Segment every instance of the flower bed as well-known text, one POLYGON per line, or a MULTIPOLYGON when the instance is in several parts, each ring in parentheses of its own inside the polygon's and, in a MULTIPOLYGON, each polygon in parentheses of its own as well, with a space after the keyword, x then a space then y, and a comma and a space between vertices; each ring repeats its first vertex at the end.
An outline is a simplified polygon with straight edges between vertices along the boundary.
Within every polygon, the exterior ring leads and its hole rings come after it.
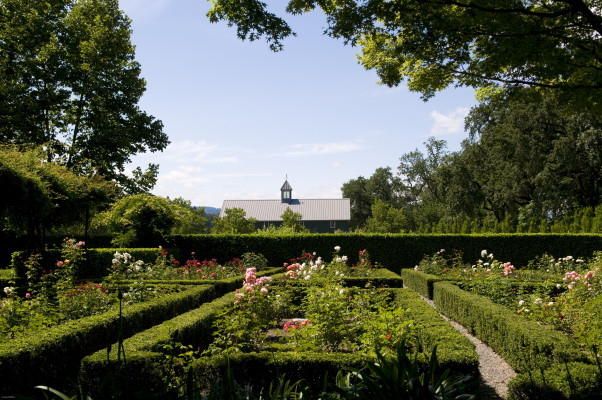
POLYGON ((591 398, 592 393, 600 393, 602 388, 602 358, 599 353, 602 336, 602 294, 600 270, 602 259, 600 252, 589 260, 577 259, 569 256, 560 259, 544 256, 530 262, 525 269, 516 269, 512 264, 499 262, 485 250, 475 265, 464 265, 455 257, 443 257, 443 249, 431 257, 425 258, 415 269, 403 272, 405 283, 423 294, 431 294, 437 307, 441 312, 464 325, 474 334, 503 356, 520 374, 511 383, 509 392, 512 399, 563 398, 591 398), (560 372, 563 379, 557 379, 560 372))
MULTIPOLYGON (((374 358, 376 350, 388 353, 399 340, 405 340, 412 349, 426 355, 437 344, 440 366, 467 373, 478 374, 478 361, 473 345, 416 295, 404 289, 364 289, 344 287, 337 264, 344 261, 335 259, 324 268, 309 273, 315 264, 308 263, 308 274, 302 274, 306 267, 290 269, 296 273, 282 275, 283 280, 258 277, 254 269, 247 270, 243 287, 236 292, 128 339, 124 344, 125 352, 136 359, 136 365, 126 366, 124 374, 148 388, 148 382, 162 382, 168 372, 160 367, 175 349, 183 349, 178 361, 180 366, 179 372, 183 374, 182 364, 191 365, 198 379, 207 381, 224 366, 226 357, 236 364, 236 370, 246 370, 249 374, 245 379, 259 381, 272 380, 275 368, 299 372, 312 370, 311 376, 292 375, 289 379, 310 378, 311 384, 321 384, 324 372, 338 368, 343 364, 354 365, 358 362, 374 358), (190 362, 191 352, 197 354, 198 360, 190 362), (213 331, 214 340, 207 336, 213 331)), ((82 371, 88 385, 94 388, 118 360, 113 352, 107 362, 107 351, 100 351, 84 360, 82 371)))
POLYGON ((483 250, 480 258, 474 265, 464 265, 459 257, 444 257, 444 251, 440 250, 435 255, 425 258, 414 270, 437 277, 433 278, 410 272, 405 273, 407 283, 412 285, 423 294, 430 291, 433 283, 438 280, 449 280, 465 290, 484 296, 524 317, 567 334, 573 339, 585 347, 597 346, 602 348, 602 252, 597 252, 590 260, 579 259, 569 256, 557 259, 546 254, 532 261, 523 269, 517 269, 511 264, 497 261, 493 255, 483 250))

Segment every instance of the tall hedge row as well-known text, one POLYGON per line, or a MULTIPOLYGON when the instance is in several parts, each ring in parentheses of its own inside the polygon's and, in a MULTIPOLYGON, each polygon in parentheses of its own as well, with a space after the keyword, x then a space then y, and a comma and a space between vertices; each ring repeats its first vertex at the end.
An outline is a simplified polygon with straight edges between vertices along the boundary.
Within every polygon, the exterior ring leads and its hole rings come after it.
POLYGON ((170 246, 179 249, 182 258, 194 251, 198 258, 216 258, 220 261, 227 261, 246 252, 262 253, 268 260, 271 266, 277 266, 304 252, 314 252, 329 260, 335 246, 341 246, 341 253, 350 257, 351 262, 357 262, 359 251, 365 249, 369 251, 371 258, 391 270, 397 272, 403 268, 414 267, 426 255, 431 255, 441 249, 463 251, 465 261, 474 262, 479 258, 483 248, 493 253, 497 259, 511 262, 516 266, 524 265, 537 256, 547 253, 560 257, 571 255, 575 257, 587 257, 592 255, 594 251, 602 250, 602 235, 596 234, 493 234, 471 235, 426 235, 404 234, 308 234, 304 235, 275 236, 249 235, 176 235, 170 237, 170 246))

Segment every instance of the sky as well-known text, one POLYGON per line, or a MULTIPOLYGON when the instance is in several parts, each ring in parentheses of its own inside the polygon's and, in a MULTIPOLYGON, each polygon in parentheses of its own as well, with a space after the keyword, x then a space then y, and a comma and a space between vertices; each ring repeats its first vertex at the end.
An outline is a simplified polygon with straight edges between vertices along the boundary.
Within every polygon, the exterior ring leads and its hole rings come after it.
MULTIPOLYGON (((360 176, 369 177, 378 167, 391 167, 395 172, 401 155, 417 149, 424 151, 424 144, 430 136, 446 140, 450 151, 459 150, 461 142, 465 137, 463 118, 476 103, 473 89, 448 89, 426 103, 403 84, 395 88, 378 85, 378 76, 358 64, 356 56, 359 50, 322 34, 326 23, 323 13, 315 12, 300 16, 285 16, 298 37, 286 39, 282 52, 273 53, 264 41, 244 42, 237 38, 235 28, 229 28, 225 23, 211 24, 205 16, 211 5, 205 0, 120 0, 120 7, 132 20, 132 41, 136 48, 136 59, 141 65, 147 89, 139 104, 142 110, 162 121, 171 143, 162 153, 145 153, 133 157, 129 169, 157 162, 160 166, 158 180, 152 193, 169 198, 183 197, 196 206, 221 207, 223 200, 254 199, 276 199, 280 197, 280 188, 287 177, 293 189, 293 198, 342 198, 341 184, 360 176)), ((273 11, 282 11, 285 1, 267 1, 273 11)))

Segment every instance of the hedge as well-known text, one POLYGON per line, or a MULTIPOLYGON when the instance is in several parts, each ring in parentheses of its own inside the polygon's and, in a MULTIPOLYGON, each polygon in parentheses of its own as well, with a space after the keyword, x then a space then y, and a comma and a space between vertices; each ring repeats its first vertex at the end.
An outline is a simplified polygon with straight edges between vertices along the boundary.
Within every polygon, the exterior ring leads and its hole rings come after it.
MULTIPOLYGON (((200 307, 138 333, 123 342, 123 346, 127 362, 121 371, 118 381, 127 385, 132 392, 143 391, 159 391, 165 372, 158 365, 165 362, 165 356, 160 351, 162 346, 173 341, 190 344, 197 348, 207 348, 212 341, 212 324, 218 311, 232 304, 235 300, 234 293, 229 293, 200 307), (135 364, 129 361, 136 360, 135 364)), ((91 391, 98 391, 102 383, 116 368, 118 360, 116 345, 112 345, 114 350, 107 355, 107 348, 82 359, 80 375, 83 387, 91 391)))
MULTIPOLYGON (((14 232, 6 231, 0 231, 0 268, 6 268, 10 264, 11 258, 11 254, 15 251, 20 251, 28 249, 28 239, 26 235, 21 235, 15 236, 14 232)), ((106 248, 111 246, 112 235, 95 235, 87 237, 87 248, 106 248)), ((47 234, 44 239, 47 249, 60 248, 66 235, 53 234, 49 235, 47 234)), ((84 235, 82 234, 76 236, 77 240, 84 240, 84 235)), ((155 246, 155 244, 148 244, 151 246, 155 246)))
MULTIPOLYGON (((144 280, 145 284, 162 284, 193 285, 214 285, 217 296, 220 296, 237 289, 241 288, 244 280, 244 274, 240 273, 242 275, 219 280, 194 280, 190 279, 158 280, 144 280)), ((257 277, 266 276, 272 276, 276 277, 279 272, 281 272, 281 268, 272 268, 255 273, 257 277)), ((389 277, 384 279, 388 279, 393 280, 394 278, 389 277)))
MULTIPOLYGON (((124 253, 128 253, 132 256, 134 260, 140 260, 151 264, 155 262, 160 253, 159 248, 95 248, 86 250, 86 261, 75 272, 78 279, 97 279, 102 278, 107 275, 112 264, 113 255, 117 252, 124 253)), ((11 266, 16 272, 17 276, 25 278, 26 270, 24 263, 26 260, 26 251, 18 251, 13 253, 11 266)), ((61 249, 46 250, 43 255, 44 259, 43 263, 50 269, 54 269, 54 264, 61 259, 61 249)), ((177 250, 171 249, 170 252, 178 254, 177 250)))
POLYGON ((548 369, 531 371, 518 375, 508 383, 508 400, 564 400, 568 399, 597 400, 602 400, 602 372, 599 366, 577 362, 555 365, 548 369))
POLYGON ((161 322, 198 307, 202 304, 215 298, 215 287, 207 285, 203 286, 191 287, 187 290, 150 301, 129 306, 122 311, 121 328, 118 310, 114 310, 98 316, 91 316, 42 330, 32 335, 6 341, 0 345, 0 395, 11 395, 38 385, 48 385, 56 387, 66 387, 67 379, 76 377, 80 361, 83 357, 116 341, 120 328, 124 338, 146 329, 161 322))
MULTIPOLYGON (((372 285, 378 287, 398 288, 402 288, 404 283, 402 278, 396 273, 391 271, 386 268, 376 268, 373 275, 364 277, 344 277, 342 280, 343 285, 349 287, 358 287, 363 288, 368 286, 366 285, 372 285)), ((272 276, 275 279, 279 279, 283 277, 285 273, 280 273, 272 276)), ((321 278, 313 278, 312 282, 320 282, 321 278)), ((299 282, 293 281, 289 283, 294 284, 299 282)), ((279 273, 282 269, 280 267, 278 271, 279 273)))
POLYGON ((369 251, 372 260, 391 270, 396 272, 403 268, 413 268, 426 255, 431 255, 443 248, 449 250, 461 250, 464 254, 464 259, 469 262, 479 259, 482 250, 486 249, 500 260, 512 262, 516 266, 523 266, 536 257, 545 253, 552 254, 557 257, 571 255, 575 257, 588 257, 598 250, 602 250, 602 234, 495 234, 449 235, 387 234, 354 234, 305 234, 281 236, 255 235, 174 235, 169 237, 170 247, 178 248, 183 255, 195 251, 198 257, 216 258, 220 260, 228 260, 250 251, 263 254, 271 265, 279 265, 308 251, 315 252, 324 258, 329 259, 335 246, 341 246, 341 254, 347 255, 352 263, 357 262, 359 251, 365 249, 369 251))
MULTIPOLYGON (((165 364, 165 356, 159 352, 163 345, 172 341, 203 349, 211 343, 211 324, 217 311, 233 303, 235 296, 231 293, 203 306, 143 332, 139 333, 124 341, 124 346, 127 359, 136 359, 135 365, 126 364, 119 379, 133 391, 159 391, 166 371, 160 369, 160 364, 165 364)), ((478 359, 472 343, 449 325, 436 311, 421 300, 416 294, 403 289, 393 289, 394 300, 400 307, 409 308, 410 313, 416 324, 423 326, 425 335, 422 343, 428 347, 438 344, 438 360, 442 368, 460 372, 478 375, 478 359)), ((237 372, 243 369, 247 371, 245 378, 257 382, 270 379, 278 375, 270 375, 272 370, 311 371, 306 378, 311 380, 315 378, 321 383, 326 370, 335 372, 349 360, 355 360, 351 365, 363 360, 342 352, 329 355, 322 353, 303 353, 295 354, 270 352, 235 356, 237 361, 231 357, 231 362, 241 362, 234 368, 237 372), (312 367, 312 360, 317 363, 312 367)), ((97 390, 105 378, 116 368, 117 356, 114 350, 107 359, 107 350, 102 350, 82 360, 82 379, 88 389, 97 390)), ((205 357, 193 363, 196 375, 205 382, 213 376, 217 367, 223 367, 222 358, 205 357)), ((287 374, 289 380, 294 378, 287 374)))
POLYGON ((404 285, 413 290, 417 293, 424 297, 433 300, 434 283, 445 280, 437 276, 425 273, 411 269, 402 269, 400 273, 403 279, 404 285))
POLYGON ((435 282, 433 299, 437 309, 445 315, 466 327, 468 331, 486 343, 499 354, 518 372, 525 372, 562 361, 575 361, 578 355, 573 349, 571 341, 562 333, 548 329, 534 322, 521 318, 510 310, 482 296, 467 292, 448 282, 435 282))

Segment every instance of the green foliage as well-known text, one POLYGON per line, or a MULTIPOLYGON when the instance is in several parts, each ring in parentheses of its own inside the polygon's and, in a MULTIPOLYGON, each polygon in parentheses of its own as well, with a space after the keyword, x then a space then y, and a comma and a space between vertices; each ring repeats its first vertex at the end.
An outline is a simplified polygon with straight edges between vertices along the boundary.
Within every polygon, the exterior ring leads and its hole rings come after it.
POLYGON ((289 206, 285 211, 280 217, 282 220, 282 226, 285 230, 294 232, 295 233, 309 233, 309 230, 303 226, 301 222, 302 218, 302 214, 292 211, 289 206))
POLYGON ((0 7, 0 35, 3 39, 0 47, 0 112, 4 117, 0 126, 0 139, 25 146, 44 146, 45 160, 57 162, 82 175, 92 176, 97 174, 118 182, 127 193, 153 188, 158 166, 151 164, 145 174, 139 168, 134 173, 134 178, 127 177, 123 170, 132 155, 142 152, 163 150, 169 144, 162 123, 139 109, 138 103, 145 90, 145 81, 140 76, 140 65, 134 60, 134 46, 130 43, 131 22, 120 10, 117 1, 87 0, 83 1, 61 0, 50 3, 19 0, 6 0, 0 7))
POLYGON ((192 207, 191 202, 180 197, 171 201, 170 204, 175 214, 176 222, 171 232, 174 234, 189 234, 208 233, 208 229, 206 225, 207 220, 204 208, 196 208, 192 207))
POLYGON ((546 369, 539 369, 519 374, 508 383, 508 400, 562 400, 566 399, 597 400, 602 399, 602 371, 596 366, 584 363, 572 362, 571 363, 554 365, 546 369))
POLYGON ((395 272, 399 271, 403 268, 411 268, 418 264, 426 254, 433 254, 442 248, 461 250, 467 259, 477 259, 484 248, 492 252, 499 258, 510 262, 518 267, 525 266, 531 260, 544 253, 571 254, 576 257, 586 256, 602 248, 602 235, 542 234, 494 234, 448 235, 388 234, 306 234, 281 236, 259 235, 182 235, 170 237, 170 246, 179 249, 184 255, 194 251, 198 254, 210 254, 219 259, 229 259, 240 256, 241 252, 255 251, 264 255, 271 266, 278 266, 290 261, 291 254, 301 254, 310 249, 318 254, 331 254, 334 247, 341 246, 349 256, 349 264, 356 264, 359 259, 359 252, 365 249, 369 251, 373 260, 395 272))
POLYGON ((422 296, 428 299, 433 299, 434 283, 443 280, 442 278, 432 275, 426 273, 421 271, 416 271, 412 269, 402 269, 400 273, 403 279, 404 285, 411 289, 422 296))
POLYGON ((253 252, 247 252, 242 255, 242 261, 245 268, 256 268, 257 271, 262 271, 266 269, 268 265, 267 259, 261 254, 257 254, 253 252))
POLYGON ((4 228, 11 228, 17 231, 27 231, 27 249, 43 251, 43 230, 60 227, 78 221, 84 221, 88 212, 107 203, 112 194, 112 186, 99 178, 84 178, 76 175, 64 167, 51 162, 46 162, 39 150, 18 151, 11 147, 2 147, 0 151, 0 175, 5 189, 12 194, 0 201, 4 228))
POLYGON ((169 234, 176 222, 176 215, 168 200, 161 197, 144 194, 140 194, 122 198, 114 204, 111 209, 102 215, 103 221, 114 233, 113 244, 122 247, 139 247, 150 244, 157 246, 165 243, 165 236, 169 234))
POLYGON ((428 369, 421 371, 417 353, 412 358, 408 355, 405 340, 397 344, 395 357, 387 358, 377 352, 377 362, 368 361, 367 366, 361 369, 353 369, 345 375, 338 373, 336 392, 343 399, 388 399, 392 398, 407 399, 467 399, 474 399, 475 395, 468 394, 476 391, 477 381, 474 376, 457 374, 449 376, 449 370, 444 371, 439 377, 436 371, 437 366, 436 345, 428 361, 428 369))
MULTIPOLYGON (((477 4, 467 1, 406 1, 392 6, 385 0, 370 1, 322 2, 316 0, 288 1, 287 13, 302 14, 320 8, 326 16, 328 25, 324 30, 325 34, 362 47, 360 62, 366 69, 375 69, 382 83, 396 87, 406 78, 411 90, 420 92, 427 99, 450 85, 484 88, 487 93, 494 92, 499 85, 553 88, 566 95, 568 100, 579 105, 598 105, 596 95, 602 75, 592 71, 599 68, 600 63, 595 54, 598 44, 595 38, 601 31, 597 18, 596 4, 529 2, 517 4, 509 0, 486 4, 477 4)), ((286 21, 267 10, 265 4, 257 2, 234 3, 223 0, 216 0, 208 14, 212 23, 221 20, 237 27, 238 37, 255 41, 263 36, 274 50, 281 50, 283 39, 294 34, 286 21)))
POLYGON ((255 230, 255 225, 257 221, 253 218, 246 218, 246 212, 240 208, 225 209, 225 215, 222 217, 215 217, 213 221, 213 233, 218 234, 244 234, 253 233, 255 230))
MULTIPOLYGON (((83 357, 106 346, 108 342, 116 341, 119 330, 126 337, 193 309, 215 297, 215 290, 209 286, 199 286, 168 296, 143 303, 133 305, 124 309, 121 324, 118 309, 104 314, 92 316, 41 331, 35 334, 18 338, 0 344, 0 372, 3 378, 0 384, 0 393, 17 393, 25 388, 33 387, 41 381, 52 382, 60 389, 67 386, 67 380, 77 377, 80 361, 83 357)), ((106 349, 102 354, 106 361, 106 349)))
POLYGON ((386 203, 379 199, 376 199, 371 210, 371 215, 367 220, 365 229, 367 232, 382 233, 398 233, 402 232, 406 226, 406 220, 403 209, 395 209, 392 205, 386 203))
POLYGON ((485 342, 495 351, 501 355, 518 373, 545 367, 559 361, 570 361, 584 357, 571 351, 572 345, 571 341, 562 333, 550 330, 534 322, 522 319, 512 311, 481 296, 466 292, 451 283, 437 281, 434 285, 434 294, 433 299, 437 308, 448 317, 452 318, 464 326, 473 334, 485 342))

